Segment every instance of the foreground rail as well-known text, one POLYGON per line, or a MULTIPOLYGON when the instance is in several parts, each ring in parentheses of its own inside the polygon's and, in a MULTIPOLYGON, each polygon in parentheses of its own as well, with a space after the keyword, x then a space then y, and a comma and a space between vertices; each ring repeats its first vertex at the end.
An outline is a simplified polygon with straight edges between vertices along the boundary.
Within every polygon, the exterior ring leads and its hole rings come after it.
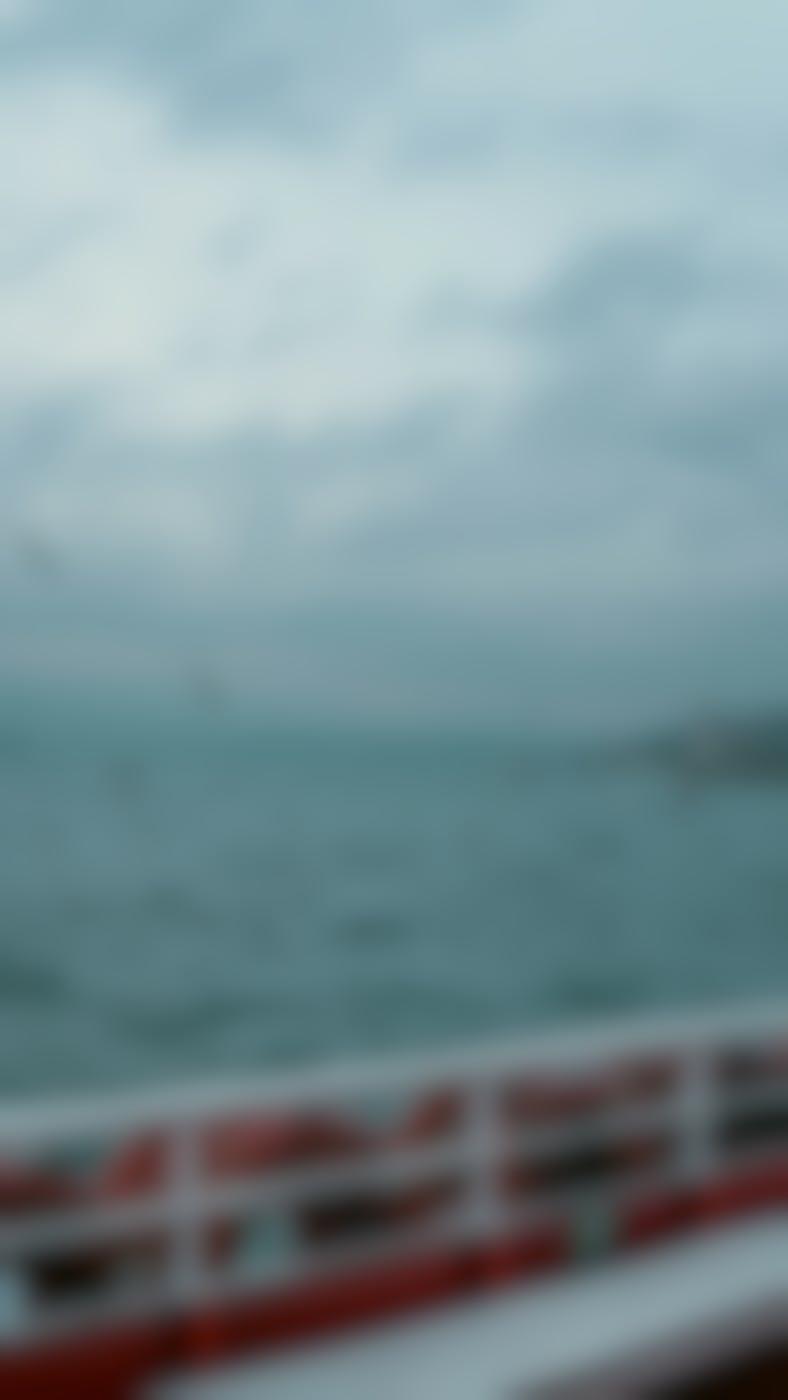
POLYGON ((252 1082, 68 1104, 10 1107, 0 1113, 0 1393, 34 1399, 55 1394, 109 1400, 140 1395, 150 1380, 179 1367, 287 1344, 592 1260, 737 1217, 788 1206, 788 1006, 776 1006, 526 1039, 512 1044, 252 1082))

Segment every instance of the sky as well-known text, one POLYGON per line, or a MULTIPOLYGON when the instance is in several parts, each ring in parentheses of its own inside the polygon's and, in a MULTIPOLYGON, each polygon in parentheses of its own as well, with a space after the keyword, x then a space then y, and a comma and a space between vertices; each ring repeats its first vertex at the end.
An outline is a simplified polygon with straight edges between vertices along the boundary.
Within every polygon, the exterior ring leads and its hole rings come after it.
POLYGON ((788 696, 788 394, 788 101, 785 84, 788 7, 778 0, 233 0, 0 0, 0 682, 169 690, 201 672, 263 709, 350 719, 573 726, 637 723, 679 709, 772 703, 788 696))

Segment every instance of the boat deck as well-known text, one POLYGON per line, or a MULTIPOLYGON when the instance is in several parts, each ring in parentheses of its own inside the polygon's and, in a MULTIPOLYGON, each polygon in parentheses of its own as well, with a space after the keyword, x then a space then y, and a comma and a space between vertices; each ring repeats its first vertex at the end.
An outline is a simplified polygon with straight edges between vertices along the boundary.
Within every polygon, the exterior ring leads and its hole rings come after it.
POLYGON ((420 1400, 518 1400, 609 1368, 598 1400, 644 1392, 611 1389, 610 1370, 635 1355, 670 1388, 661 1355, 717 1329, 708 1346, 717 1352, 732 1332, 786 1306, 788 1280, 788 1009, 781 1005, 606 1027, 374 1064, 327 1067, 268 1079, 52 1105, 32 1104, 0 1109, 0 1259, 1 1393, 41 1400, 60 1394, 95 1400, 132 1396, 171 1400, 420 1400))
POLYGON ((671 1393, 693 1368, 727 1353, 732 1359, 753 1344, 783 1341, 788 1329, 788 1219, 777 1215, 746 1226, 731 1227, 565 1278, 442 1310, 428 1318, 382 1327, 360 1339, 315 1346, 306 1353, 179 1379, 155 1390, 149 1400, 310 1400, 468 1400, 522 1400, 526 1397, 592 1397, 597 1400, 643 1394, 635 1377, 648 1375, 649 1393, 671 1393))

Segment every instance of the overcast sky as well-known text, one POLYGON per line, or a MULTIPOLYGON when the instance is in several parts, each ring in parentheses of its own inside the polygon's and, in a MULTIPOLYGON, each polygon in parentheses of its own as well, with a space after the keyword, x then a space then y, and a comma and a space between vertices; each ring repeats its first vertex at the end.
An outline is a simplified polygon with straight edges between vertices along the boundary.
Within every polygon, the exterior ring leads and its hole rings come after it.
POLYGON ((626 722, 679 707, 788 697, 788 104, 786 0, 222 0, 0 0, 0 669, 10 679, 170 687, 195 666, 221 671, 233 691, 274 707, 355 717, 555 723, 626 722))

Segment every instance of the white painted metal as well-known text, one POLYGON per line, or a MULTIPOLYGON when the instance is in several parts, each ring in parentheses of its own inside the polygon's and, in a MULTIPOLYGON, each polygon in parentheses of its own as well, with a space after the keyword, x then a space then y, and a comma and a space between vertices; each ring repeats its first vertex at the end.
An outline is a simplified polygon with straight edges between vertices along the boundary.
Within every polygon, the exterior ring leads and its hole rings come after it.
MULTIPOLYGON (((651 1189, 681 1179, 701 1180, 717 1166, 719 1148, 713 1130, 723 1091, 728 1104, 788 1104, 788 1084, 755 1084, 747 1089, 723 1086, 712 1067, 723 1050, 760 1050, 788 1043, 788 1006, 772 1006, 577 1030, 567 1034, 534 1036, 512 1043, 238 1083, 64 1103, 15 1106, 0 1110, 0 1153, 34 1160, 51 1146, 75 1148, 92 1139, 127 1142, 139 1134, 164 1133, 169 1144, 169 1172, 158 1188, 142 1198, 66 1213, 54 1213, 0 1223, 0 1266, 21 1268, 34 1257, 159 1229, 169 1241, 165 1265, 153 1279, 122 1279, 116 1293, 58 1311, 42 1308, 28 1318, 24 1341, 72 1327, 78 1331, 111 1316, 181 1309, 197 1299, 211 1300, 262 1285, 276 1287, 286 1275, 352 1268, 430 1243, 483 1239, 522 1222, 522 1208, 504 1200, 500 1190, 501 1088, 517 1076, 587 1074, 606 1065, 666 1054, 680 1066, 679 1091, 664 1104, 613 1111, 593 1126, 595 1140, 619 1141, 648 1127, 672 1126, 675 1142, 668 1163, 643 1181, 627 1183, 626 1190, 651 1189), (339 1111, 393 1095, 399 1103, 448 1085, 463 1089, 468 1115, 462 1132, 448 1142, 374 1152, 338 1163, 275 1173, 249 1181, 210 1180, 201 1169, 200 1144, 206 1127, 245 1114, 310 1111, 319 1106, 339 1111), (462 1201, 444 1215, 391 1239, 369 1240, 312 1258, 283 1260, 280 1272, 251 1280, 238 1270, 220 1278, 208 1269, 200 1251, 208 1229, 219 1217, 246 1220, 263 1210, 285 1216, 336 1191, 373 1193, 409 1183, 430 1182, 450 1168, 466 1183, 462 1201)), ((590 1131, 581 1120, 528 1130, 529 1158, 568 1149, 590 1131)), ((565 1210, 571 1203, 566 1191, 551 1191, 532 1201, 531 1216, 565 1210)), ((594 1201, 611 1193, 591 1190, 594 1201)))
POLYGON ((709 1051, 705 1047, 690 1053, 686 1061, 682 1078, 681 1101, 682 1157, 684 1170, 688 1180, 694 1182, 704 1181, 713 1167, 715 1154, 714 1134, 715 1094, 713 1067, 709 1051))
POLYGON ((398 1091, 417 1091, 442 1082, 488 1080, 526 1069, 566 1071, 591 1069, 621 1055, 666 1052, 682 1053, 733 1044, 757 1046, 788 1035, 788 1003, 781 1001, 616 1021, 524 1036, 504 1042, 461 1047, 437 1052, 386 1057, 250 1079, 175 1086, 166 1089, 88 1097, 73 1102, 62 1099, 3 1105, 0 1109, 0 1151, 15 1147, 26 1150, 74 1139, 149 1130, 248 1110, 250 1105, 286 1109, 345 1102, 368 1095, 398 1091))
POLYGON ((741 1225, 582 1274, 445 1309, 434 1316, 380 1327, 365 1337, 323 1344, 294 1357, 242 1363, 200 1376, 194 1375, 155 1388, 150 1400, 342 1400, 536 1400, 555 1388, 654 1350, 668 1358, 683 1344, 708 1335, 721 1348, 726 1333, 743 1319, 782 1312, 788 1327, 788 1221, 777 1217, 755 1224, 741 1225))
POLYGON ((202 1194, 200 1153, 198 1137, 191 1124, 179 1123, 172 1134, 170 1144, 168 1187, 169 1191, 167 1224, 172 1226, 172 1244, 169 1261, 169 1290, 173 1301, 186 1308, 204 1292, 206 1283, 201 1240, 202 1236, 204 1204, 202 1194))

